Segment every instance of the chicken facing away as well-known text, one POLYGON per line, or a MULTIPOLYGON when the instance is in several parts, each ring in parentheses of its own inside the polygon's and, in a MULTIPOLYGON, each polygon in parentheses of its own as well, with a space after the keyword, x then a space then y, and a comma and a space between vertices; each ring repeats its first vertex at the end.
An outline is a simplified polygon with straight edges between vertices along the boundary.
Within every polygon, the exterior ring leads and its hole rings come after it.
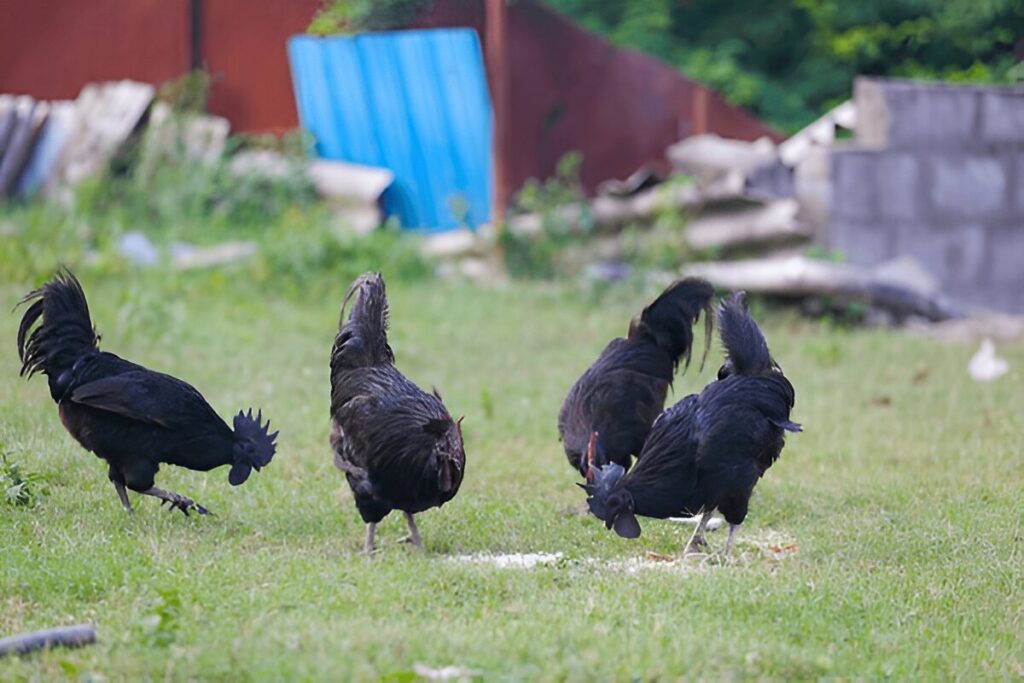
POLYGON ((82 446, 107 462, 108 474, 126 511, 133 511, 126 489, 158 498, 187 515, 191 509, 206 515, 207 509, 182 495, 155 487, 154 478, 162 463, 203 471, 230 464, 229 482, 236 486, 245 482, 253 469, 258 471, 272 461, 277 433, 268 434, 269 422, 261 424, 261 412, 254 418, 251 410, 235 415, 232 431, 194 387, 179 379, 146 368, 99 349, 85 294, 77 278, 64 268, 55 277, 26 296, 19 305, 30 304, 21 321, 17 341, 22 377, 41 372, 47 376, 50 392, 64 427, 82 446))
POLYGON ((633 456, 639 453, 653 422, 663 409, 667 392, 680 361, 689 364, 693 341, 692 327, 705 312, 705 356, 711 333, 711 304, 714 291, 710 283, 698 278, 687 278, 675 282, 631 321, 626 338, 613 339, 596 360, 572 386, 560 410, 558 426, 565 453, 571 465, 585 476, 588 468, 587 455, 593 438, 594 464, 599 467, 614 462, 628 471, 633 456))
POLYGON ((592 513, 622 537, 637 538, 641 531, 636 515, 659 518, 683 515, 702 515, 684 554, 694 552, 706 544, 702 533, 715 508, 720 511, 730 527, 724 553, 729 554, 737 530, 747 515, 749 499, 758 480, 778 458, 784 445, 784 432, 801 432, 801 426, 789 420, 795 400, 795 390, 771 356, 765 338, 745 307, 742 294, 736 294, 722 304, 717 314, 720 332, 727 354, 716 379, 699 394, 688 395, 662 414, 653 425, 636 465, 627 473, 616 463, 591 468, 587 476, 588 504, 592 513))
POLYGON ((422 543, 413 515, 448 502, 456 495, 464 475, 465 455, 460 422, 452 419, 438 395, 424 392, 405 377, 394 365, 394 356, 386 337, 389 316, 384 279, 376 272, 359 277, 347 292, 331 356, 331 441, 335 466, 344 472, 358 510, 367 527, 365 552, 374 551, 376 525, 393 510, 402 510, 411 535, 406 540, 421 549, 422 543), (356 297, 347 321, 344 309, 352 298, 356 297))

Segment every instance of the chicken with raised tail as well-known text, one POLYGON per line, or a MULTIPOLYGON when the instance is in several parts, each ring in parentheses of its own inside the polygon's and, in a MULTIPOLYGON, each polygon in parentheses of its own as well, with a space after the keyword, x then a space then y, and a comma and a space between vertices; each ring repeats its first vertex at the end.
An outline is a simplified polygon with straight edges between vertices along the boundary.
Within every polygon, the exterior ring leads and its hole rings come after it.
POLYGON ((651 429, 636 465, 628 473, 616 462, 599 467, 592 451, 588 458, 593 464, 588 470, 585 487, 591 512, 622 537, 637 538, 641 531, 637 516, 664 518, 682 515, 702 515, 684 554, 693 553, 706 546, 702 533, 715 508, 720 511, 730 527, 724 553, 729 554, 738 527, 744 522, 754 486, 783 451, 785 432, 801 432, 801 426, 789 420, 795 401, 795 390, 771 355, 766 340, 745 306, 742 294, 736 294, 722 304, 718 312, 718 324, 727 355, 716 379, 699 394, 688 395, 658 417, 651 429))
POLYGON ((437 392, 427 394, 404 376, 394 365, 394 355, 387 341, 389 310, 383 277, 374 272, 357 278, 347 293, 331 355, 331 443, 336 467, 344 472, 360 515, 367 526, 364 548, 368 554, 376 549, 376 525, 393 510, 402 510, 411 535, 406 540, 421 549, 422 543, 413 515, 448 502, 455 496, 462 482, 466 460, 460 421, 453 420, 437 392), (344 308, 355 298, 347 321, 344 308))
POLYGON ((276 432, 269 434, 269 422, 262 424, 262 413, 238 412, 230 429, 196 389, 180 379, 148 369, 100 349, 84 292, 76 277, 65 268, 41 287, 29 293, 20 304, 30 304, 20 323, 17 340, 22 375, 45 374, 61 420, 68 432, 84 447, 108 463, 108 474, 126 511, 133 511, 126 489, 157 498, 188 515, 190 509, 206 515, 206 508, 179 494, 156 487, 154 478, 162 463, 203 471, 230 464, 229 481, 234 487, 245 482, 253 469, 258 471, 274 457, 276 432))
POLYGON ((564 450, 570 464, 583 475, 588 469, 586 454, 591 451, 598 467, 614 462, 628 471, 633 457, 639 453, 653 422, 663 409, 667 393, 680 362, 690 363, 693 340, 692 327, 705 312, 705 356, 711 333, 711 308, 714 289, 707 281, 697 278, 686 278, 673 283, 631 322, 626 337, 613 339, 594 362, 573 385, 564 401, 559 414, 558 427, 564 450))

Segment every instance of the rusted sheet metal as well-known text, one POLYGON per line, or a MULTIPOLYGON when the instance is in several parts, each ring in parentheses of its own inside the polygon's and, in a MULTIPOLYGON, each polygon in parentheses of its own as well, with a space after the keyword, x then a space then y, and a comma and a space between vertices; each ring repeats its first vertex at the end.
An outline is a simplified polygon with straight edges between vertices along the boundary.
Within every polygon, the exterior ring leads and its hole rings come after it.
MULTIPOLYGON (((40 100, 73 99, 87 83, 129 79, 157 85, 186 73, 191 66, 191 0, 46 0, 42 2, 0 2, 0 93, 26 94, 40 100)), ((210 111, 230 119, 233 130, 282 132, 298 126, 285 48, 287 37, 304 31, 320 4, 320 0, 270 0, 260 3, 257 11, 249 0, 202 0, 198 5, 201 12, 201 60, 215 77, 209 104, 210 111)))
POLYGON ((29 95, 40 100, 74 99, 87 83, 127 79, 157 84, 180 75, 188 69, 188 0, 47 0, 43 2, 0 2, 0 92, 29 95))
MULTIPOLYGON (((619 49, 534 0, 519 0, 508 5, 508 56, 510 75, 509 153, 507 159, 506 191, 515 192, 528 178, 553 176, 557 162, 565 153, 575 150, 582 152, 582 181, 591 193, 601 181, 611 178, 623 178, 645 165, 662 172, 670 169, 664 149, 685 136, 701 132, 713 132, 726 137, 750 140, 766 135, 777 141, 782 137, 749 114, 728 104, 717 94, 682 76, 675 68, 639 52, 619 49)), ((416 21, 417 27, 470 26, 484 36, 484 0, 435 0, 431 9, 416 21)))
POLYGON ((229 118, 233 130, 282 133, 298 126, 298 122, 285 42, 291 36, 305 31, 323 0, 273 0, 254 3, 249 0, 202 0, 203 16, 202 59, 216 78, 209 102, 209 112, 229 118))

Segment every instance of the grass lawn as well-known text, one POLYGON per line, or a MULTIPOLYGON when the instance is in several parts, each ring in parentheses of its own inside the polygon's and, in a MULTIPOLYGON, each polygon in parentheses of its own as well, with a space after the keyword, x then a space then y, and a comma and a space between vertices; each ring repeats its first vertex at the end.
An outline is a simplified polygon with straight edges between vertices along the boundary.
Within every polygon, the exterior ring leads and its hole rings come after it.
MULTIPOLYGON (((80 271, 105 349, 190 381, 225 418, 240 408, 261 407, 281 433, 276 461, 236 490, 228 485, 226 468, 205 474, 165 467, 156 482, 208 506, 216 516, 184 518, 132 493, 135 517, 124 514, 101 461, 81 449, 62 428, 42 377, 21 381, 14 347, 19 315, 0 315, 0 437, 12 462, 49 478, 49 494, 33 507, 0 504, 0 635, 89 621, 100 633, 97 645, 0 661, 0 680, 412 680, 414 665, 468 667, 487 680, 597 680, 765 677, 1014 678, 1024 676, 1024 382, 1024 346, 1000 347, 1012 371, 991 385, 971 382, 964 367, 974 348, 940 343, 897 332, 838 330, 775 313, 763 321, 773 352, 798 390, 794 419, 804 425, 758 487, 732 563, 689 561, 630 571, 624 561, 680 552, 690 528, 642 518, 643 537, 627 542, 577 511, 583 498, 557 441, 556 412, 569 385, 657 288, 612 290, 597 298, 571 285, 515 284, 501 290, 430 281, 390 284, 393 346, 401 369, 422 386, 438 385, 453 415, 466 415, 467 476, 456 499, 419 517, 427 552, 390 544, 372 559, 359 555, 364 529, 328 446, 328 359, 345 282, 325 283, 307 298, 250 288, 244 276, 205 274, 176 277, 161 271, 108 273, 80 271), (456 555, 562 552, 558 562, 526 569, 454 561, 456 555)), ((676 381, 676 398, 698 389, 713 377, 720 355, 716 345, 703 372, 694 367, 676 381)), ((0 278, 0 307, 8 311, 33 283, 0 278)), ((395 514, 379 530, 384 544, 405 534, 403 520, 395 514)), ((709 535, 713 548, 725 543, 721 530, 709 535)))

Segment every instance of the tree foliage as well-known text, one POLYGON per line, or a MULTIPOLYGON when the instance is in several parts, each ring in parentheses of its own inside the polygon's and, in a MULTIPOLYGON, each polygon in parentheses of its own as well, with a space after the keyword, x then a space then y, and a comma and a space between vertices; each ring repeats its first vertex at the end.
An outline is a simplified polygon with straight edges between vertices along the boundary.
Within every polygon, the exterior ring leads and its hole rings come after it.
POLYGON ((386 30, 401 26, 412 20, 421 11, 430 6, 430 0, 325 0, 322 9, 317 13, 308 29, 309 33, 320 35, 339 33, 351 33, 386 30))
POLYGON ((792 131, 813 120, 830 106, 848 97, 853 77, 860 74, 976 82, 1008 82, 1024 79, 1024 4, 1019 0, 796 0, 633 0, 627 3, 610 0, 546 0, 548 4, 619 45, 639 49, 679 67, 685 74, 722 92, 731 103, 747 107, 781 130, 792 131))

